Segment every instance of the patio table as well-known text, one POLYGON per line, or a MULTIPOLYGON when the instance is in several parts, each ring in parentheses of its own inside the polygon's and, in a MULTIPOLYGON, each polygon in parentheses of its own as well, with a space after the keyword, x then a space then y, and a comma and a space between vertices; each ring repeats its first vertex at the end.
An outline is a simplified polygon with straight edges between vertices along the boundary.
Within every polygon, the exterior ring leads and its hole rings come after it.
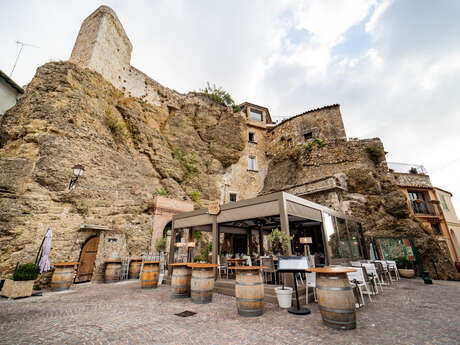
POLYGON ((215 280, 215 274, 214 269, 218 267, 218 264, 195 263, 190 263, 186 265, 192 269, 191 286, 191 294, 192 302, 200 304, 206 304, 212 302, 212 296, 214 288, 215 280))
POLYGON ((268 267, 262 266, 238 266, 234 268, 236 272, 235 293, 238 314, 242 316, 247 316, 251 317, 255 316, 259 316, 263 314, 264 285, 261 270, 268 267))
POLYGON ((158 287, 159 276, 160 270, 160 261, 144 261, 143 264, 142 272, 141 277, 141 288, 145 289, 156 288, 158 287))
POLYGON ((240 265, 247 261, 247 259, 245 258, 231 258, 227 259, 227 263, 228 262, 234 263, 235 267, 240 265))
POLYGON ((351 268, 331 267, 319 267, 317 268, 309 268, 305 271, 317 273, 316 283, 316 287, 318 295, 318 302, 323 321, 328 326, 337 329, 352 329, 356 328, 356 312, 355 301, 351 286, 346 273, 357 271, 351 268))
POLYGON ((121 273, 122 263, 120 259, 116 259, 114 260, 107 260, 105 261, 104 282, 107 283, 112 283, 116 282, 120 280, 121 273))
POLYGON ((186 263, 173 263, 168 266, 172 268, 171 286, 173 290, 172 295, 173 298, 186 298, 190 297, 191 278, 191 274, 192 268, 188 266, 190 263, 184 262, 186 263))
POLYGON ((62 262, 53 264, 55 269, 52 276, 51 285, 51 291, 61 291, 69 289, 72 284, 74 277, 75 266, 79 264, 79 262, 62 262))

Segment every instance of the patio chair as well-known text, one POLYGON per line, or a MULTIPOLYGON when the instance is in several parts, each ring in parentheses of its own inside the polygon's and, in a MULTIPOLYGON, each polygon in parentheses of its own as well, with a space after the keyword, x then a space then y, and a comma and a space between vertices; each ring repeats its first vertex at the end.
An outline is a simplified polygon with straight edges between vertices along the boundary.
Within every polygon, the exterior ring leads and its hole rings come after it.
POLYGON ((305 274, 306 280, 305 278, 306 290, 306 300, 308 304, 309 302, 308 303, 309 292, 309 288, 311 287, 313 290, 314 297, 314 301, 317 302, 316 287, 316 273, 314 272, 310 272, 312 273, 307 273, 305 274))
POLYGON ((124 257, 126 258, 122 258, 121 261, 122 266, 121 267, 120 280, 123 280, 128 279, 129 266, 130 262, 130 261, 129 257, 124 257))
POLYGON ((372 291, 372 295, 374 295, 378 294, 378 292, 373 276, 368 273, 366 268, 365 266, 361 266, 362 272, 363 270, 363 275, 367 285, 369 286, 371 291, 372 291))
POLYGON ((219 256, 217 257, 218 271, 219 279, 223 279, 222 278, 221 274, 223 270, 226 273, 227 277, 228 280, 229 278, 229 272, 228 266, 227 257, 223 256, 219 256))
POLYGON ((246 265, 248 266, 252 266, 252 261, 250 256, 248 255, 243 255, 242 259, 243 258, 246 259, 246 265))
POLYGON ((388 285, 392 285, 391 284, 393 280, 390 273, 388 265, 385 260, 375 260, 382 265, 383 271, 385 278, 386 282, 387 280, 388 285))
POLYGON ((390 285, 388 278, 388 276, 385 271, 384 267, 382 263, 378 261, 374 261, 372 262, 375 266, 378 274, 382 285, 390 285))
MULTIPOLYGON (((264 279, 265 282, 267 282, 266 275, 270 273, 270 277, 274 276, 274 280, 276 285, 277 283, 277 271, 275 267, 274 262, 272 257, 268 257, 268 258, 263 257, 261 258, 262 262, 262 266, 268 267, 263 269, 264 279)), ((272 282, 273 282, 272 278, 271 281, 272 282)))
POLYGON ((368 296, 371 303, 372 299, 370 290, 366 282, 362 268, 352 267, 350 267, 356 270, 355 272, 351 272, 347 273, 348 278, 351 284, 358 288, 363 304, 364 306, 365 304, 363 296, 363 289, 364 287, 365 292, 368 296))
POLYGON ((400 280, 400 277, 396 262, 397 261, 391 260, 386 260, 387 266, 391 277, 391 273, 394 273, 395 279, 396 281, 400 280))
POLYGON ((367 274, 371 276, 372 278, 372 282, 374 285, 377 292, 378 294, 378 288, 379 286, 383 295, 383 290, 382 283, 381 281, 375 265, 371 263, 362 263, 362 268, 363 266, 366 270, 367 274))

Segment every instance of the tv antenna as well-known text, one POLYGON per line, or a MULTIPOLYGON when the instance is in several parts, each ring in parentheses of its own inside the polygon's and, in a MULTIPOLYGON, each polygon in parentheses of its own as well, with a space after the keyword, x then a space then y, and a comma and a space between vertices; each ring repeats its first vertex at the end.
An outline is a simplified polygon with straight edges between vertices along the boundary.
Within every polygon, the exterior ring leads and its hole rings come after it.
POLYGON ((20 48, 16 59, 13 67, 10 74, 10 77, 12 77, 12 75, 19 59, 19 58, 24 46, 27 46, 35 48, 39 48, 39 47, 34 45, 25 43, 20 41, 16 41, 16 44, 21 46, 20 47, 20 48))

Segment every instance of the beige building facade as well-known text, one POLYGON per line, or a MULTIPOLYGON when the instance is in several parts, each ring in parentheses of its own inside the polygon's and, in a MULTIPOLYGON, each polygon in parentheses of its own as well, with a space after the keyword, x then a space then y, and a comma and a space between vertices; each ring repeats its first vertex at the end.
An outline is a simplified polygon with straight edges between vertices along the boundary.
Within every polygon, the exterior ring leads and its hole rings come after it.
POLYGON ((440 205, 448 230, 449 239, 455 252, 456 257, 455 261, 460 261, 460 220, 459 220, 452 202, 452 193, 436 187, 435 190, 437 197, 440 202, 440 205))
POLYGON ((393 163, 389 163, 389 168, 396 180, 398 185, 406 196, 410 211, 414 217, 424 224, 426 228, 430 230, 441 246, 449 255, 450 259, 454 262, 459 260, 456 249, 451 236, 451 232, 443 212, 437 190, 433 186, 427 172, 423 166, 413 164, 393 163))

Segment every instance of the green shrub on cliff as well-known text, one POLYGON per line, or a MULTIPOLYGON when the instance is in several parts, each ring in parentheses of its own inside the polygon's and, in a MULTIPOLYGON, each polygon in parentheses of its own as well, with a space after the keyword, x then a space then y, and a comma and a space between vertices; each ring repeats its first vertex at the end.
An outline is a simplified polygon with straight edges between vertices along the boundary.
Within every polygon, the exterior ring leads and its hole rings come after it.
POLYGON ((384 160, 385 156, 385 153, 383 149, 375 145, 373 145, 367 147, 367 151, 369 155, 369 158, 377 164, 384 160))
POLYGON ((197 167, 196 166, 197 162, 196 158, 193 154, 189 154, 184 151, 180 149, 174 149, 173 152, 173 157, 177 160, 178 160, 182 167, 185 173, 185 178, 189 178, 190 177, 197 174, 199 172, 197 167))
POLYGON ((202 89, 199 89, 199 92, 193 92, 196 94, 204 96, 222 105, 227 106, 232 106, 234 113, 241 111, 241 108, 237 105, 235 103, 230 94, 226 91, 221 88, 223 87, 218 87, 214 84, 211 85, 208 81, 206 87, 202 89))
POLYGON ((129 137, 129 132, 127 127, 124 121, 120 118, 114 114, 112 112, 108 107, 105 112, 105 121, 110 130, 115 137, 117 139, 123 141, 127 138, 129 137))

